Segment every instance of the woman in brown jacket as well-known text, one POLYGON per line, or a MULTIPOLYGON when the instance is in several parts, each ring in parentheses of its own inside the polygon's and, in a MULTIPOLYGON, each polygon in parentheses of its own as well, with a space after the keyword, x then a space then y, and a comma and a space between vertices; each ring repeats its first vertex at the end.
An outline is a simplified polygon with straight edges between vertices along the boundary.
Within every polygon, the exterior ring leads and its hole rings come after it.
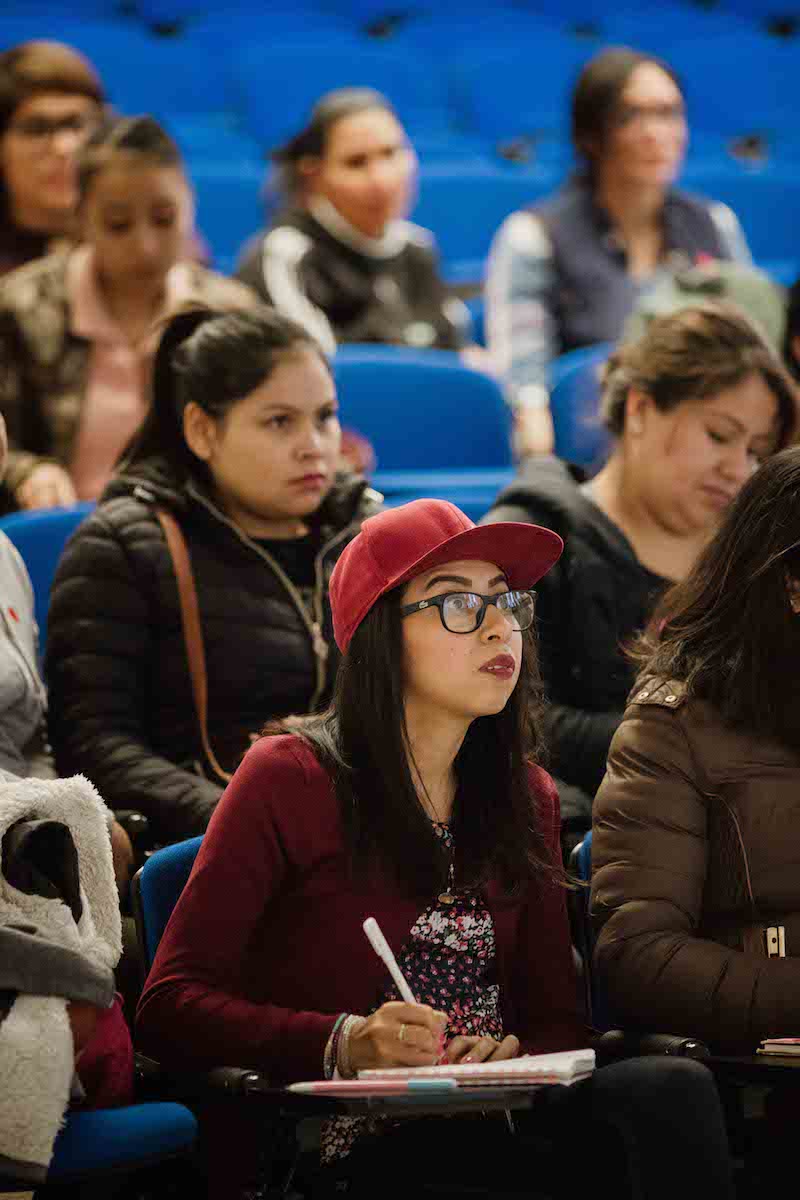
POLYGON ((611 746, 608 769, 595 801, 592 908, 601 929, 595 953, 616 1021, 695 1035, 719 1048, 749 1051, 767 1036, 800 1035, 800 487, 800 448, 794 447, 767 460, 746 484, 688 578, 668 593, 641 644, 643 669, 611 746))

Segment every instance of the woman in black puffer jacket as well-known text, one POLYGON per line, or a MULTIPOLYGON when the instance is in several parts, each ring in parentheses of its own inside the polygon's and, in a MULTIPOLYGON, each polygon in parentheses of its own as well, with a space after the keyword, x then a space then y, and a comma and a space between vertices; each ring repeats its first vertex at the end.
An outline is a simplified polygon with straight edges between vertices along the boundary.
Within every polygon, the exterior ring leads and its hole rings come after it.
POLYGON ((188 663, 176 574, 158 514, 163 509, 176 520, 187 546, 197 592, 208 683, 208 736, 215 760, 230 772, 267 719, 315 710, 329 699, 336 662, 327 595, 328 577, 341 551, 381 501, 362 479, 338 473, 340 437, 334 385, 327 361, 305 330, 265 308, 248 313, 183 312, 167 324, 154 362, 152 414, 98 506, 68 543, 54 581, 49 618, 46 667, 50 699, 50 736, 60 773, 88 775, 112 808, 135 808, 147 813, 158 841, 175 840, 203 832, 225 785, 203 748, 188 663))

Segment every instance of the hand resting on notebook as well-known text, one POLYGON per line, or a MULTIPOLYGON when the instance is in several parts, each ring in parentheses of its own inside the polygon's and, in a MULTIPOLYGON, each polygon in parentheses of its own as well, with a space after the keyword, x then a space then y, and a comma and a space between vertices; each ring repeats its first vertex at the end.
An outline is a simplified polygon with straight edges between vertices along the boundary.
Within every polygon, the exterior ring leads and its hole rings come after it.
POLYGON ((512 1035, 505 1036, 501 1042, 489 1036, 471 1036, 459 1035, 448 1041, 445 1051, 445 1058, 448 1063, 496 1061, 518 1057, 520 1047, 519 1039, 512 1035))

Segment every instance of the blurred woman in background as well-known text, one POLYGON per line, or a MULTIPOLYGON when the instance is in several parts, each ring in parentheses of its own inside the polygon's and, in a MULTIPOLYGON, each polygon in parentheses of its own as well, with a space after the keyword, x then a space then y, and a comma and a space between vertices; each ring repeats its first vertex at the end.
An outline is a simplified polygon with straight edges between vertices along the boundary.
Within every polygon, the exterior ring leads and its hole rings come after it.
POLYGON ((387 342, 422 348, 458 349, 464 341, 466 310, 459 301, 448 299, 439 271, 431 233, 403 219, 410 205, 416 159, 406 135, 387 99, 371 89, 349 88, 329 92, 315 105, 308 125, 272 156, 279 168, 279 186, 285 206, 270 229, 245 247, 236 275, 293 320, 301 321, 328 353, 340 342, 387 342))
POLYGON ((554 529, 565 540, 565 555, 536 590, 542 672, 549 704, 545 714, 553 773, 559 778, 565 834, 571 844, 590 827, 592 799, 603 777, 608 749, 635 675, 623 649, 645 625, 654 605, 669 583, 683 579, 714 533, 726 509, 759 463, 795 438, 799 397, 779 358, 745 316, 733 306, 708 303, 654 318, 639 341, 619 347, 606 364, 603 399, 604 420, 615 441, 608 462, 592 480, 582 482, 576 469, 555 458, 531 458, 488 515, 486 521, 528 521, 554 529))
POLYGON ((37 508, 98 499, 122 450, 139 427, 146 413, 146 378, 154 346, 153 323, 181 303, 193 301, 222 308, 247 307, 257 299, 246 287, 182 260, 193 221, 193 198, 176 145, 151 117, 111 120, 93 134, 78 158, 78 216, 83 244, 66 253, 53 254, 12 272, 0 284, 0 407, 8 427, 10 454, 3 501, 5 508, 37 508))
POLYGON ((75 50, 58 42, 30 41, 0 54, 0 274, 48 253, 62 241, 71 242, 76 234, 76 211, 78 200, 76 155, 100 120, 105 99, 102 84, 91 64, 75 50))
POLYGON ((593 57, 581 73, 572 97, 572 140, 582 166, 553 197, 534 207, 512 214, 501 227, 493 243, 487 278, 487 328, 495 368, 503 375, 515 414, 519 453, 550 453, 553 443, 546 374, 550 360, 580 345, 617 340, 639 294, 669 271, 709 257, 750 262, 750 254, 737 219, 729 208, 674 189, 688 141, 685 102, 680 82, 666 62, 627 48, 610 48, 593 57))

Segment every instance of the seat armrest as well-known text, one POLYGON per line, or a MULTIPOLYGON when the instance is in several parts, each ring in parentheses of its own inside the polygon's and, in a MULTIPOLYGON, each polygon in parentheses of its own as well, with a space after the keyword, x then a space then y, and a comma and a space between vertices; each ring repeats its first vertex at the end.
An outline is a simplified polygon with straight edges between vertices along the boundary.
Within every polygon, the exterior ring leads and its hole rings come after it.
POLYGON ((592 1043, 599 1063, 609 1063, 627 1058, 648 1055, 664 1055, 688 1058, 704 1061, 710 1058, 709 1046, 697 1039, 675 1034, 628 1031, 616 1029, 607 1031, 596 1038, 592 1043))
POLYGON ((135 1073, 137 1097, 146 1098, 173 1099, 185 1102, 192 1100, 210 1100, 224 1097, 235 1098, 248 1098, 266 1093, 272 1089, 267 1077, 255 1069, 227 1066, 215 1068, 207 1072, 185 1072, 168 1070, 154 1060, 138 1052, 135 1056, 135 1073))

